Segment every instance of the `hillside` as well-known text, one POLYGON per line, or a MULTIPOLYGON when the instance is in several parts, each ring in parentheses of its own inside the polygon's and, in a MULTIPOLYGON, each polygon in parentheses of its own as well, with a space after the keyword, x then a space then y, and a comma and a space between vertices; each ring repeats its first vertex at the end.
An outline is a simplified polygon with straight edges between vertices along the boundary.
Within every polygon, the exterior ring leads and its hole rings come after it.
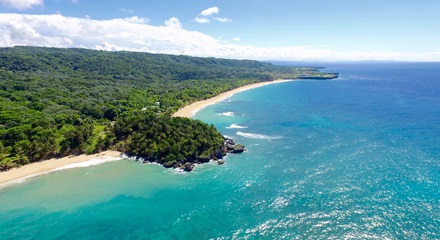
POLYGON ((109 148, 116 149, 139 155, 161 163, 175 161, 189 157, 193 159, 214 150, 223 140, 219 132, 213 127, 201 122, 188 119, 170 117, 172 113, 181 107, 195 101, 209 98, 228 90, 251 83, 279 79, 297 78, 302 75, 315 76, 322 76, 317 68, 281 66, 249 60, 236 60, 128 52, 109 52, 80 49, 67 49, 24 47, 0 48, 0 171, 13 167, 56 156, 85 153, 95 153, 109 148))

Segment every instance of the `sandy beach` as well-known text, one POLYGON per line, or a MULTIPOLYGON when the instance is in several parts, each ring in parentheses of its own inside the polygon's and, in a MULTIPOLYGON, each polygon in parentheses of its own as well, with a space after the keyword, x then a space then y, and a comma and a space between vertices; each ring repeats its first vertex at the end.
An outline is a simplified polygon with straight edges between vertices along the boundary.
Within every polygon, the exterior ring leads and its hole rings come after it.
POLYGON ((282 82, 293 81, 291 80, 275 80, 275 81, 256 83, 243 86, 226 92, 220 94, 212 98, 206 100, 195 102, 180 109, 172 115, 175 117, 191 117, 193 116, 199 111, 205 107, 209 105, 214 104, 232 96, 233 94, 244 91, 259 87, 264 86, 271 84, 282 83, 282 82))
POLYGON ((60 168, 75 164, 86 162, 92 160, 101 160, 102 163, 106 160, 113 160, 121 157, 122 153, 115 151, 105 151, 97 154, 87 155, 69 156, 61 158, 56 158, 34 163, 23 166, 18 168, 14 168, 4 172, 0 172, 0 186, 7 183, 18 180, 54 171, 60 168))
MULTIPOLYGON (((61 170, 66 168, 77 167, 77 164, 84 163, 88 161, 96 160, 101 163, 107 160, 113 160, 121 157, 123 153, 115 151, 105 151, 100 153, 91 155, 68 156, 66 157, 47 160, 30 164, 17 168, 12 169, 5 172, 0 172, 0 186, 13 182, 54 171, 61 170)), ((200 110, 209 105, 214 104, 232 96, 233 94, 255 88, 271 84, 280 83, 293 80, 275 80, 277 81, 264 82, 251 84, 228 91, 206 100, 196 102, 189 105, 178 110, 173 116, 186 117, 192 117, 200 110)))

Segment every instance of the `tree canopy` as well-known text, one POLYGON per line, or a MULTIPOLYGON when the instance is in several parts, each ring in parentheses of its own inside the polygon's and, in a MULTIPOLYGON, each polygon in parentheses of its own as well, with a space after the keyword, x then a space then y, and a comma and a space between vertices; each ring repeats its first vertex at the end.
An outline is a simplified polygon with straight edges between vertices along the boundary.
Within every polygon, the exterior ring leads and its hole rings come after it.
POLYGON ((5 170, 9 168, 52 157, 72 154, 93 153, 111 148, 126 151, 135 155, 163 162, 195 157, 216 147, 222 141, 220 133, 212 126, 195 120, 180 118, 170 118, 171 114, 181 107, 195 101, 206 99, 228 90, 251 83, 278 79, 297 78, 302 75, 312 76, 321 74, 317 68, 303 67, 279 66, 251 60, 235 60, 130 52, 110 52, 81 49, 69 49, 26 47, 0 48, 0 170, 5 170))

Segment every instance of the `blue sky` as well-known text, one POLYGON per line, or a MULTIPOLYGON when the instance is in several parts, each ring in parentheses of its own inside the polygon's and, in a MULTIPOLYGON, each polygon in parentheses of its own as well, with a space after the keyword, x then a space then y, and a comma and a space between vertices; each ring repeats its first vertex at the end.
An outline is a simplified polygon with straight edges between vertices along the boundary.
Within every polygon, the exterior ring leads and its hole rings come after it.
POLYGON ((330 61, 345 60, 394 60, 417 61, 440 61, 440 1, 436 0, 381 0, 358 1, 354 0, 180 0, 123 0, 19 0, 0 0, 0 46, 29 45, 63 47, 81 47, 106 50, 125 50, 221 57, 258 59, 263 60, 326 60, 330 61))

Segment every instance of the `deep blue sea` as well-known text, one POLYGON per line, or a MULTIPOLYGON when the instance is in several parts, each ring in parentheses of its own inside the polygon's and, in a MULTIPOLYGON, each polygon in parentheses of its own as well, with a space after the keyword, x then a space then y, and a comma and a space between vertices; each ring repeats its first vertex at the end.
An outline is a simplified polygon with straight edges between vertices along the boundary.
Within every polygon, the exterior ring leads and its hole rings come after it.
POLYGON ((305 80, 275 84, 239 93, 222 102, 203 109, 195 117, 216 126, 225 135, 246 146, 248 151, 239 155, 229 155, 224 166, 213 163, 197 166, 193 173, 181 173, 154 165, 145 165, 132 160, 115 161, 89 167, 59 171, 0 188, 0 239, 440 239, 440 63, 325 63, 326 71, 340 72, 340 79, 328 81, 305 80))

